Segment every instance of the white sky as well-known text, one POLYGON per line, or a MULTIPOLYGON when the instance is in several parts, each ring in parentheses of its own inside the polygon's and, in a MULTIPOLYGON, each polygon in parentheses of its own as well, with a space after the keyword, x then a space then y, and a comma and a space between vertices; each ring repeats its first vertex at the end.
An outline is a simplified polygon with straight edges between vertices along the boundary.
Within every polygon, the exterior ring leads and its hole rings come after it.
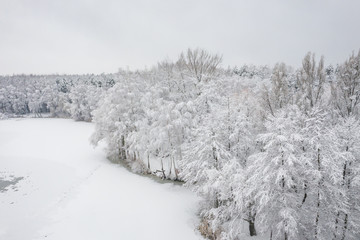
POLYGON ((166 58, 175 59, 184 49, 200 47, 223 55, 223 66, 249 64, 272 64, 282 61, 294 66, 300 66, 303 57, 309 51, 315 52, 317 56, 324 55, 326 64, 343 62, 353 50, 357 52, 360 47, 360 0, 354 0, 181 0, 131 0, 127 1, 111 0, 0 0, 0 74, 40 73, 89 73, 116 72, 119 67, 131 69, 149 67, 166 58))

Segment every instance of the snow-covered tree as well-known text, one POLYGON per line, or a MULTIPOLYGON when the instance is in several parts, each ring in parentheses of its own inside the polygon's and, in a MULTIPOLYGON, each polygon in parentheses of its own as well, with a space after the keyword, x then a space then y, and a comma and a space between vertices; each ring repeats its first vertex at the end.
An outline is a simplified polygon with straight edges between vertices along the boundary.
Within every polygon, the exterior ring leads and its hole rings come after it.
POLYGON ((343 117, 358 113, 358 107, 360 100, 360 52, 356 55, 352 54, 347 61, 338 67, 337 73, 337 77, 336 81, 333 85, 332 91, 333 103, 336 109, 343 117))
POLYGON ((360 122, 353 117, 348 117, 350 118, 341 119, 339 123, 335 127, 335 132, 337 139, 338 148, 340 153, 340 160, 342 173, 342 177, 340 185, 341 193, 345 195, 343 202, 339 202, 339 204, 335 221, 334 232, 334 239, 357 239, 360 235, 360 225, 359 221, 360 217, 360 205, 359 201, 360 197, 360 133, 360 122))
POLYGON ((298 156, 301 149, 299 146, 303 140, 298 125, 302 118, 301 114, 297 107, 292 106, 284 109, 276 113, 274 117, 270 117, 265 124, 266 132, 259 135, 258 140, 263 146, 263 150, 253 155, 249 158, 249 164, 247 184, 246 195, 253 196, 256 204, 256 218, 262 232, 270 231, 276 239, 297 239, 299 236, 299 227, 300 219, 298 210, 299 208, 300 197, 298 191, 304 180, 304 173, 306 162, 298 156))
POLYGON ((72 119, 79 121, 92 121, 92 111, 96 109, 99 100, 102 93, 102 89, 92 84, 86 83, 77 83, 71 90, 69 94, 70 102, 67 103, 67 106, 72 119))
POLYGON ((130 155, 128 150, 129 146, 127 139, 130 133, 137 130, 135 124, 137 120, 141 119, 144 113, 141 104, 141 90, 144 88, 136 78, 129 77, 116 84, 113 88, 109 89, 106 95, 99 103, 100 107, 93 112, 96 125, 96 130, 92 137, 92 142, 95 144, 104 138, 108 144, 109 151, 108 154, 114 160, 136 161, 137 157, 134 153, 130 155))
POLYGON ((339 186, 342 181, 342 165, 340 160, 341 156, 339 149, 336 143, 337 139, 332 129, 329 118, 330 114, 323 110, 318 108, 314 108, 307 115, 301 132, 304 138, 302 145, 302 158, 307 160, 308 164, 307 167, 303 173, 306 178, 304 182, 303 192, 303 196, 301 201, 303 234, 306 238, 323 239, 327 239, 332 238, 332 234, 334 230, 334 224, 337 212, 345 200, 343 192, 339 186))

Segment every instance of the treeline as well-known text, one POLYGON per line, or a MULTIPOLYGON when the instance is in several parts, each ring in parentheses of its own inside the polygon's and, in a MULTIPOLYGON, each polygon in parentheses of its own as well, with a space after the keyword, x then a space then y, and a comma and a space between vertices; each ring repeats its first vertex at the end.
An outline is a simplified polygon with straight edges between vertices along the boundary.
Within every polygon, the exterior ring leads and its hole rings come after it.
MULTIPOLYGON (((132 72, 128 71, 120 72, 113 78, 115 84, 93 87, 102 91, 98 96, 87 89, 84 96, 70 90, 63 109, 75 102, 70 96, 72 92, 80 99, 92 96, 97 100, 87 103, 94 111, 88 110, 96 128, 91 140, 95 144, 104 139, 108 145, 108 155, 110 159, 127 163, 135 171, 155 174, 163 178, 184 181, 186 186, 202 196, 203 202, 199 211, 201 219, 199 231, 209 239, 240 239, 245 236, 266 235, 268 239, 360 239, 360 131, 359 112, 360 90, 360 53, 351 55, 343 64, 325 67, 323 58, 317 61, 311 52, 304 57, 302 67, 295 69, 283 63, 276 64, 273 68, 249 66, 231 69, 220 68, 222 58, 200 49, 189 50, 174 61, 163 61, 150 70, 132 72), (246 222, 248 231, 243 228, 246 222)), ((63 95, 56 82, 52 79, 54 97, 63 95)), ((92 88, 87 80, 83 88, 92 88)), ((50 104, 46 101, 47 111, 51 112, 50 104)), ((66 109, 67 116, 76 116, 66 109)), ((12 80, 3 86, 11 85, 12 80)))
POLYGON ((91 113, 95 108, 102 94, 109 88, 113 86, 119 78, 119 74, 110 74, 92 75, 26 75, 0 76, 0 118, 15 117, 20 117, 30 115, 37 117, 47 116, 54 117, 72 118, 79 121, 91 121, 93 117, 91 113))

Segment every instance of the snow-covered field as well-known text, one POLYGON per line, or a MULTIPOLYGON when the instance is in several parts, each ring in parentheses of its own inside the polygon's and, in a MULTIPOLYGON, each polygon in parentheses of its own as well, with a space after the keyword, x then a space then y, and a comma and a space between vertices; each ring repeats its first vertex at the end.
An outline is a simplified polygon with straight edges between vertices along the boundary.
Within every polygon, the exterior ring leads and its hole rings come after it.
POLYGON ((89 143, 89 138, 93 130, 93 124, 61 119, 13 119, 0 121, 0 239, 8 240, 41 239, 59 239, 63 240, 96 239, 106 240, 111 239, 121 239, 125 240, 134 239, 201 239, 195 228, 198 221, 195 214, 198 202, 197 196, 183 188, 169 183, 165 184, 158 183, 148 178, 132 174, 122 167, 111 163, 106 158, 102 146, 94 149, 89 143))

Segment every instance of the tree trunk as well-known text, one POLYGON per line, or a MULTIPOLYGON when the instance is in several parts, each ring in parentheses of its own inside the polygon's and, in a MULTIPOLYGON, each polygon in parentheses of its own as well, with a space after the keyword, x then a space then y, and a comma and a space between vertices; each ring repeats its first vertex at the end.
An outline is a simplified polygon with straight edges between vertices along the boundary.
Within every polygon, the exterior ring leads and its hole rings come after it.
POLYGON ((122 160, 126 160, 127 155, 126 157, 125 144, 125 137, 123 136, 121 136, 121 143, 120 152, 119 156, 120 154, 120 159, 122 160))
POLYGON ((334 234, 334 240, 337 238, 337 232, 339 221, 340 212, 338 211, 335 221, 335 228, 333 236, 334 234))
POLYGON ((344 224, 343 229, 342 237, 341 240, 345 240, 346 236, 347 227, 348 223, 348 214, 345 214, 344 224))
POLYGON ((177 170, 176 165, 175 158, 173 158, 173 164, 174 168, 175 180, 178 180, 178 168, 177 170))
POLYGON ((302 206, 305 202, 307 197, 307 185, 305 181, 304 188, 304 194, 302 202, 302 206))
POLYGON ((147 163, 148 171, 151 172, 150 164, 149 155, 148 153, 147 158, 147 163))
POLYGON ((163 175, 163 179, 167 179, 166 178, 165 172, 163 164, 163 160, 161 157, 161 171, 163 175))
POLYGON ((249 204, 251 205, 248 208, 249 212, 248 213, 249 215, 248 216, 249 228, 250 236, 255 236, 257 235, 255 225, 255 221, 256 213, 254 213, 252 212, 252 208, 253 204, 249 204))
MULTIPOLYGON (((318 239, 318 228, 319 216, 319 212, 318 212, 319 210, 317 212, 315 223, 315 232, 314 239, 318 239)), ((319 199, 317 205, 319 209, 320 203, 319 205, 319 199)), ((319 197, 319 194, 318 195, 319 197)))
POLYGON ((255 221, 253 220, 249 220, 249 228, 250 236, 255 236, 257 235, 255 225, 255 221))
MULTIPOLYGON (((343 179, 344 185, 347 191, 349 191, 350 187, 350 181, 348 179, 348 172, 349 170, 347 168, 348 163, 346 162, 345 161, 343 172, 343 179)), ((341 240, 344 240, 346 236, 346 233, 348 225, 348 214, 345 214, 343 230, 342 236, 341 240)), ((346 147, 346 152, 350 151, 349 150, 349 148, 347 145, 346 147)), ((350 163, 349 164, 350 166, 350 163)))
MULTIPOLYGON (((322 180, 320 179, 318 184, 317 199, 317 210, 315 222, 315 232, 314 239, 318 239, 318 233, 319 221, 320 215, 319 217, 320 207, 320 194, 321 182, 322 180)), ((321 172, 321 168, 320 153, 320 149, 318 149, 317 164, 318 162, 318 171, 321 172)))
POLYGON ((173 157, 170 157, 170 161, 169 174, 168 174, 171 179, 172 168, 173 160, 172 161, 173 157))

